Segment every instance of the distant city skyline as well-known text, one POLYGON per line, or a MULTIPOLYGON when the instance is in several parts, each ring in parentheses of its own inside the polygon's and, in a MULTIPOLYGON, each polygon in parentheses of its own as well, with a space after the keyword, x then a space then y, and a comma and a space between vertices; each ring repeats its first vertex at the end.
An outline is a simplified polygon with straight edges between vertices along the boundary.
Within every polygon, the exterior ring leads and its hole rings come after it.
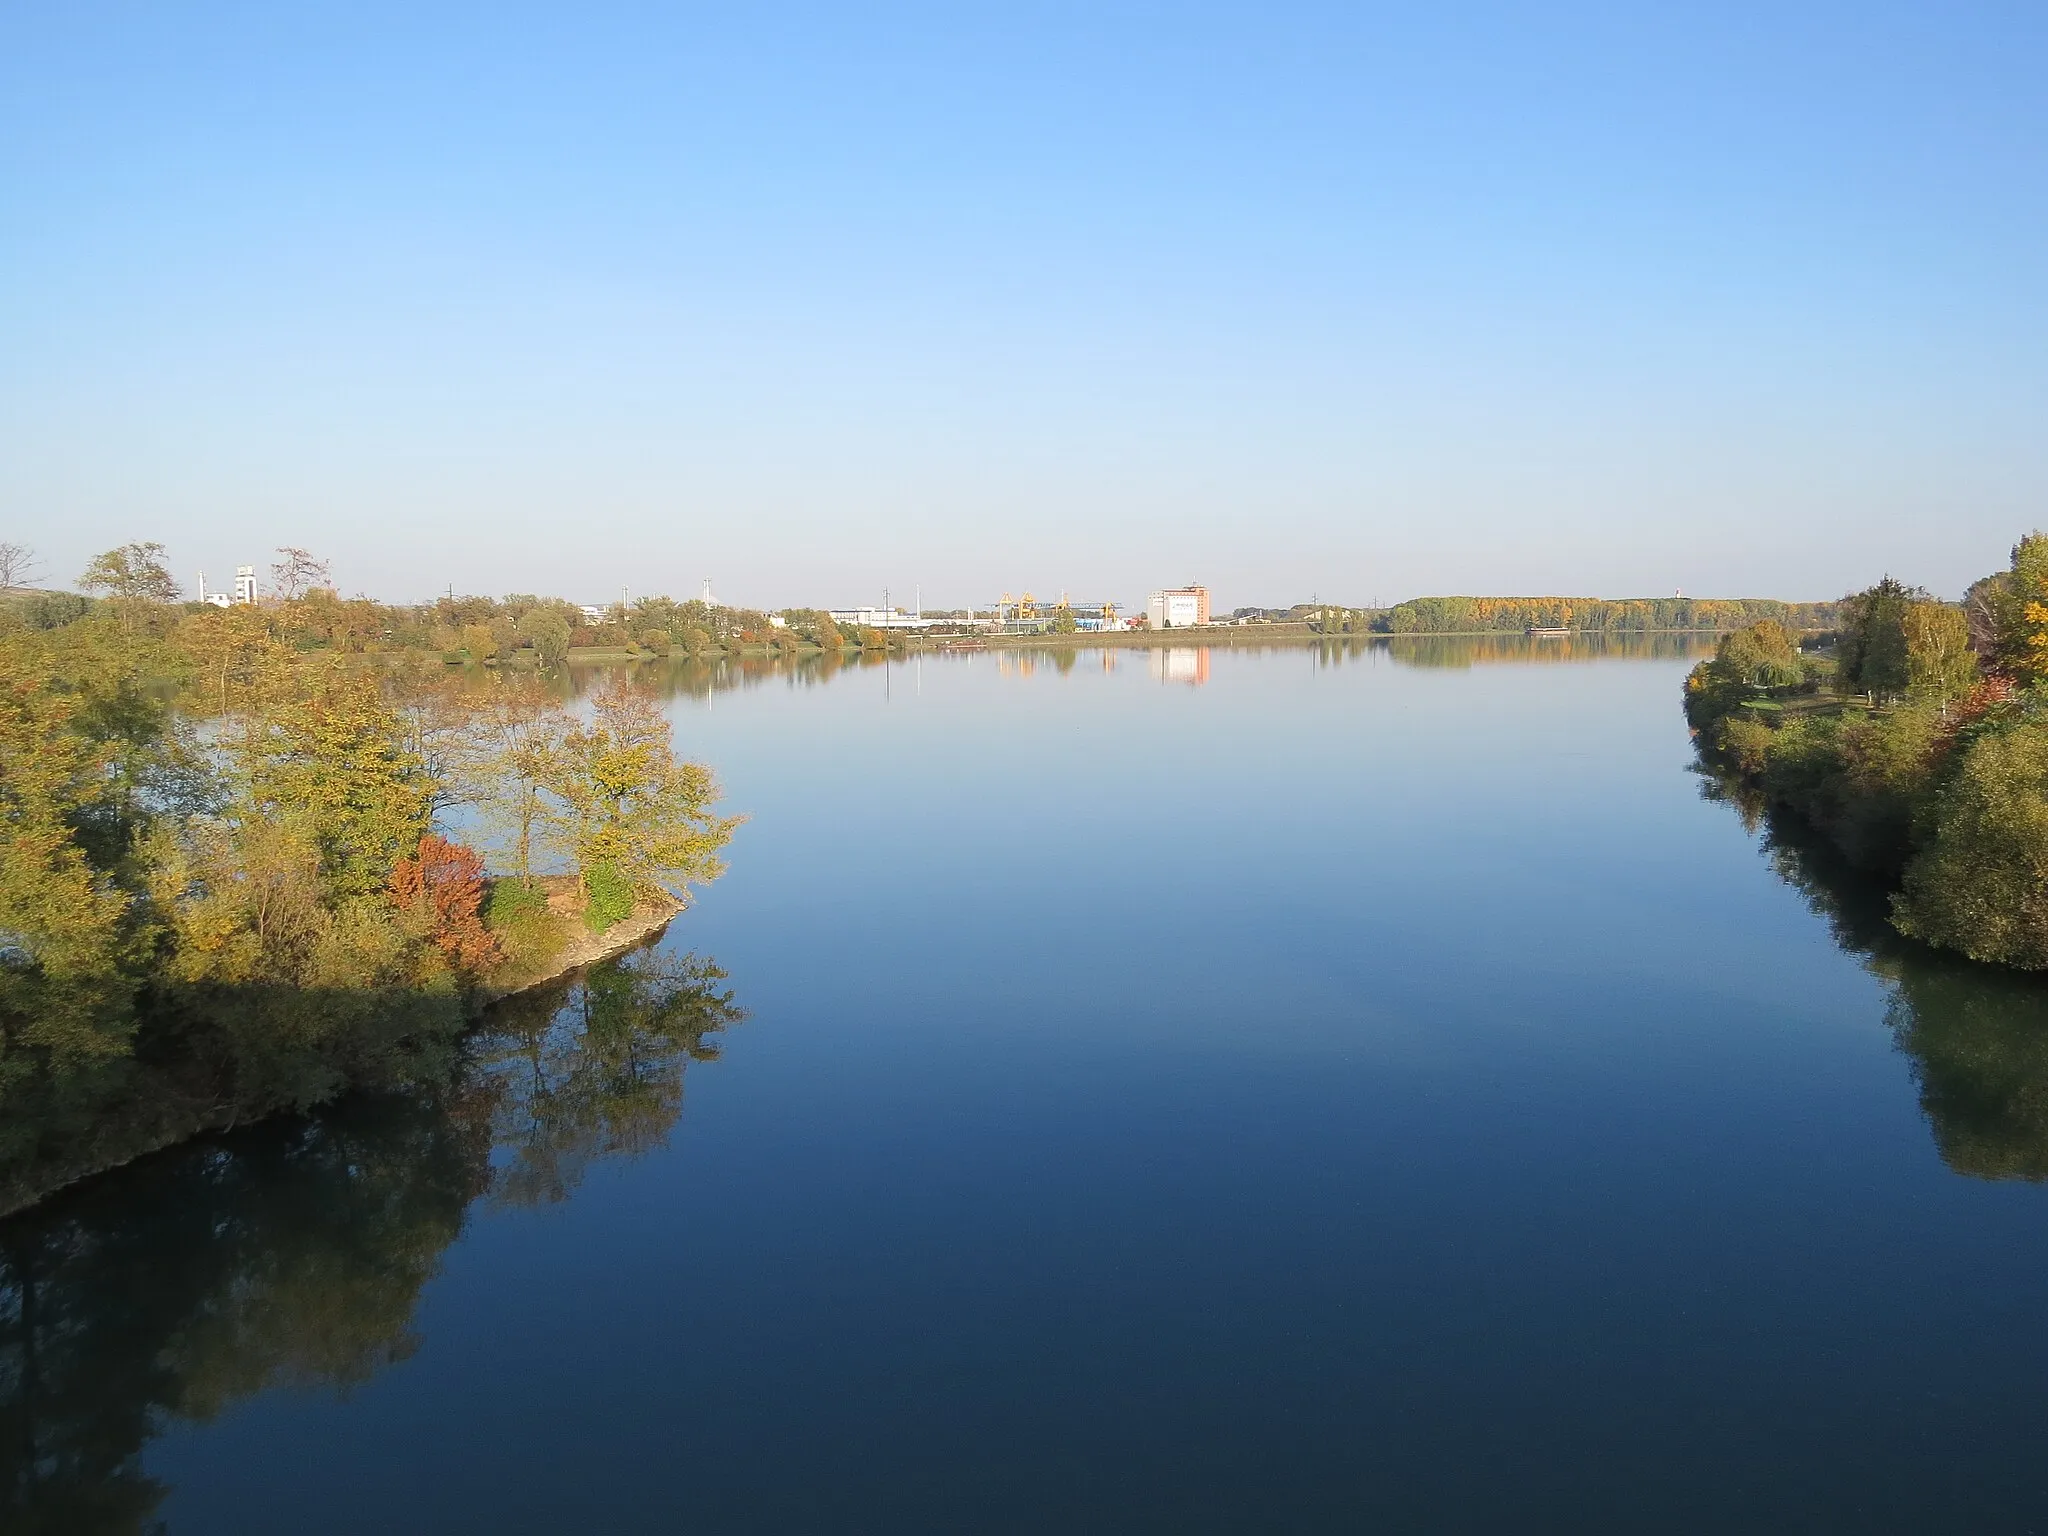
POLYGON ((839 605, 922 589, 947 607, 1029 587, 1133 602, 1165 583, 1202 579, 1228 607, 1449 594, 1836 596, 1888 572, 1952 597, 2048 515, 2048 189, 2038 171, 2048 147, 2048 10, 1796 4, 1748 14, 1710 6, 1425 9, 1315 4, 1049 7, 1005 14, 931 5, 469 11, 372 4, 288 9, 16 7, 0 25, 0 533, 35 545, 58 583, 115 543, 161 539, 183 581, 301 544, 331 558, 342 590, 416 601, 443 590, 696 594, 709 573, 728 602, 839 605))

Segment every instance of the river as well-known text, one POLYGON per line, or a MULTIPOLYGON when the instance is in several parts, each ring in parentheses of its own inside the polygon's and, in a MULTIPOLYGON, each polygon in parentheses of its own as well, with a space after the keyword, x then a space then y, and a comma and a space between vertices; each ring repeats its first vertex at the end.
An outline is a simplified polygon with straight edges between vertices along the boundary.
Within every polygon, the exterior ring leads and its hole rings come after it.
POLYGON ((17 1528, 69 1532, 763 1532, 2036 1530, 2048 1523, 2038 1431, 2048 1400, 2048 985, 1939 961, 1885 938, 1855 892, 1703 790, 1678 707, 1690 641, 1628 646, 1551 641, 973 654, 673 689, 677 736, 748 817, 717 880, 649 954, 497 1023, 462 1094, 357 1100, 186 1146, 101 1177, 1 1226, 0 1457, 17 1528))

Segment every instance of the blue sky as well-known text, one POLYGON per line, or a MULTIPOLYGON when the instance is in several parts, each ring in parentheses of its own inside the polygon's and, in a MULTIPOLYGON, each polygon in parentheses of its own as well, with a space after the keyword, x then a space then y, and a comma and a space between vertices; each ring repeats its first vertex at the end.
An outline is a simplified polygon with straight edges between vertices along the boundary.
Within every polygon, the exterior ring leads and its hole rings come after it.
POLYGON ((0 10, 0 535, 36 544, 59 579, 112 542, 153 537, 209 576, 289 542, 328 553, 347 591, 694 591, 707 574, 736 601, 840 604, 912 592, 949 605, 1023 588, 1132 600, 1156 584, 1203 579, 1225 604, 1462 591, 1831 595, 1890 571, 1952 595, 2048 515, 2047 6, 2031 5, 1088 5, 966 6, 10 6, 0 10))

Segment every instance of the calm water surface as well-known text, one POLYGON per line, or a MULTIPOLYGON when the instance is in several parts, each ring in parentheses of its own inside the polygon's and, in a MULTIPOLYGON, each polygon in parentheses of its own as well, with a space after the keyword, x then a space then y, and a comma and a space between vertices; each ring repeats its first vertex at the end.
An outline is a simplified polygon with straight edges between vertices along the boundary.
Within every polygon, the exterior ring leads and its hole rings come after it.
POLYGON ((300 1125, 263 1127, 109 1176, 0 1237, 49 1247, 37 1381, 7 1380, 9 1434, 94 1517, 48 1528, 209 1532, 1592 1530, 2028 1530, 2048 1527, 2048 1190, 2048 1015, 2041 990, 1870 942, 1853 910, 1830 923, 1688 770, 1678 654, 1532 663, 1527 646, 947 659, 675 696, 677 734, 748 815, 725 876, 670 930, 665 949, 715 963, 745 1020, 579 1067, 579 1030, 612 1003, 579 996, 529 1054, 569 1114, 521 1131, 523 1046, 500 1054, 515 1090, 493 1110, 358 1101, 300 1125))

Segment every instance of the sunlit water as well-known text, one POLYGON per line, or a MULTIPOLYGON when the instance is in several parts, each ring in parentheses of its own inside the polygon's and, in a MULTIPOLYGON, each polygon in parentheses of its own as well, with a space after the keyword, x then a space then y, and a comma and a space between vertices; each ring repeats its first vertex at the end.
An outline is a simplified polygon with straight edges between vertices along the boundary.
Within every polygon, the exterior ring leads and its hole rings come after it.
POLYGON ((554 1188, 477 1184, 470 1133, 427 1106, 343 1107, 330 1157, 344 1186, 382 1158, 372 1209, 327 1206, 285 1127, 259 1128, 176 1174, 127 1169, 82 1192, 84 1224, 144 1228, 135 1211, 206 1206, 179 1234, 137 1239, 124 1283, 71 1295, 68 1396, 27 1416, 94 1448, 38 1472, 110 1491, 105 1529, 216 1532, 1587 1530, 2027 1530, 2048 1513, 2048 1190, 2048 1063, 2038 989, 1846 948, 1693 773, 1677 700, 1686 658, 1507 646, 950 657, 675 695, 677 735, 748 817, 720 879, 665 940, 722 967, 739 1010, 718 1059, 682 1062, 683 1104, 579 1145, 554 1188), (293 1284, 291 1307, 221 1323, 217 1298, 143 1327, 155 1280, 217 1264, 217 1287, 293 1284))

